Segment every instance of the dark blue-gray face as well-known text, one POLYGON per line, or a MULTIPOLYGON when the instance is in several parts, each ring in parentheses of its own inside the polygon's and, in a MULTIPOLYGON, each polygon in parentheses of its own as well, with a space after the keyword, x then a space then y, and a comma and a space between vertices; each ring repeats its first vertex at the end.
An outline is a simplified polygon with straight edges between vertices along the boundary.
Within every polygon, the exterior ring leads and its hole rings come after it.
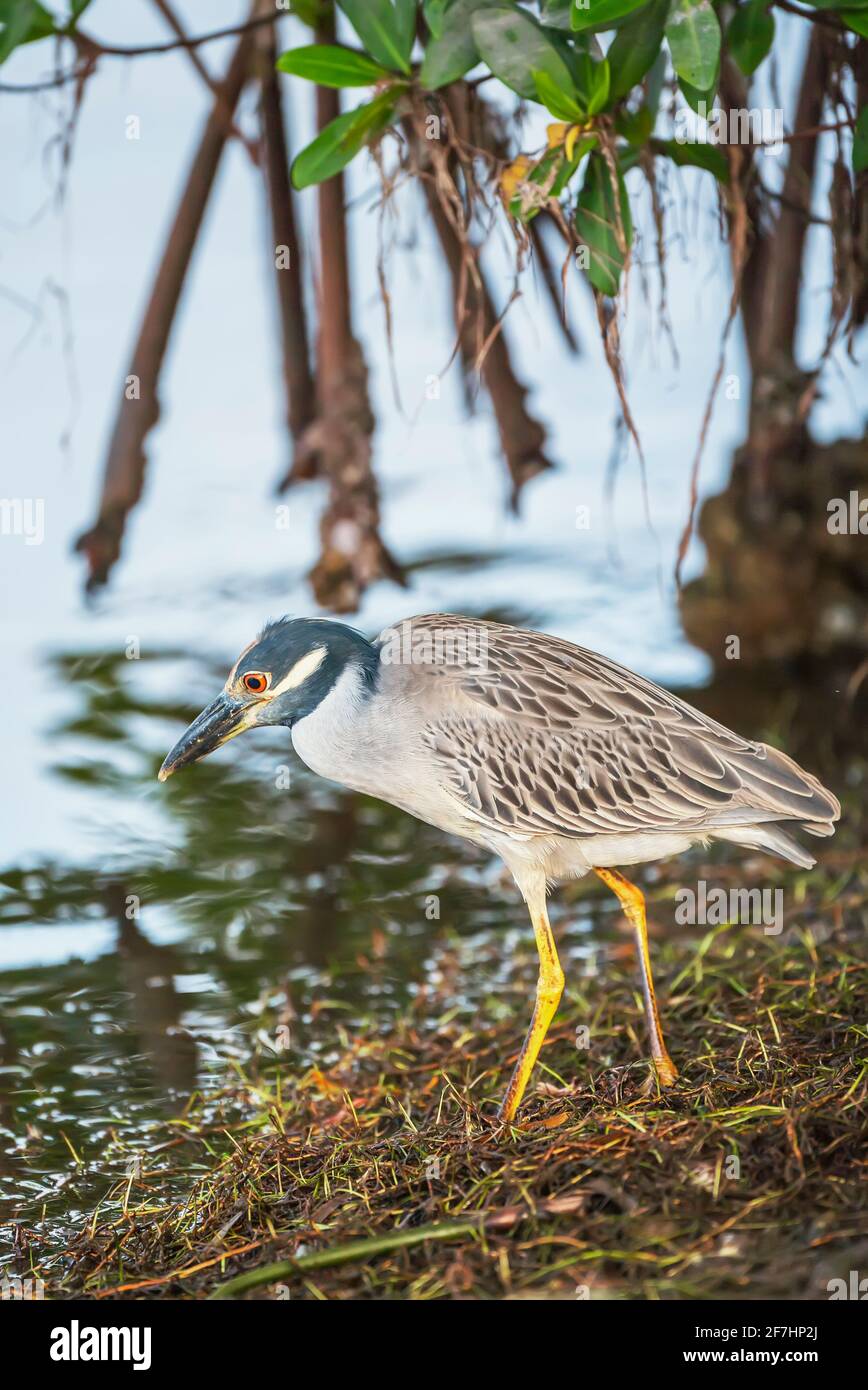
POLYGON ((259 637, 244 650, 231 671, 221 694, 197 717, 168 754, 158 775, 162 782, 178 769, 199 760, 245 730, 261 725, 282 725, 289 727, 316 709, 348 666, 356 666, 369 690, 376 684, 379 661, 377 650, 360 634, 342 624, 320 619, 284 619, 268 624, 259 637))

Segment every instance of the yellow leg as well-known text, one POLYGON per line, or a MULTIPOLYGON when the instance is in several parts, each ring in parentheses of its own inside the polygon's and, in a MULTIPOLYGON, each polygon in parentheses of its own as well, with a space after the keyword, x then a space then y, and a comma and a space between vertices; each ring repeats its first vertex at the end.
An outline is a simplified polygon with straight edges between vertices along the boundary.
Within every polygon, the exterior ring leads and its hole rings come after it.
POLYGON ((526 896, 539 956, 539 971, 535 1003, 531 1023, 498 1113, 499 1119, 508 1122, 512 1120, 520 1103, 547 1032, 562 996, 564 979, 547 915, 545 900, 545 881, 537 891, 526 896))
POLYGON ((640 962, 644 1002, 652 1055, 660 1086, 672 1085, 678 1074, 664 1043, 652 976, 648 943, 645 903, 642 892, 616 871, 598 868, 594 871, 612 890, 618 898, 625 913, 634 928, 640 962))

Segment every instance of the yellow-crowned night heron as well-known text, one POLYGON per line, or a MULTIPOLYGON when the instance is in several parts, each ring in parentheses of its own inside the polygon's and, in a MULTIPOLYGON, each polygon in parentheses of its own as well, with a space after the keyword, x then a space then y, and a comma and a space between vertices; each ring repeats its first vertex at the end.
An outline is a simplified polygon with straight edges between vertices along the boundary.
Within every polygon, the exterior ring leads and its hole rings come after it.
POLYGON ((548 885, 593 871, 614 891, 635 931, 652 1056, 660 1084, 670 1085, 678 1074, 663 1042, 650 965, 643 895, 614 868, 658 859, 716 839, 769 851, 807 868, 815 862, 781 825, 826 837, 841 813, 837 799, 782 752, 740 737, 654 684, 601 656, 545 634, 438 613, 408 620, 371 641, 343 624, 319 619, 286 619, 269 624, 237 660, 219 697, 190 725, 160 768, 160 781, 254 725, 283 725, 291 729, 295 750, 313 771, 359 792, 375 795, 431 824, 493 851, 508 865, 529 909, 540 960, 534 1015, 502 1103, 500 1117, 513 1119, 565 984, 545 908, 548 885))

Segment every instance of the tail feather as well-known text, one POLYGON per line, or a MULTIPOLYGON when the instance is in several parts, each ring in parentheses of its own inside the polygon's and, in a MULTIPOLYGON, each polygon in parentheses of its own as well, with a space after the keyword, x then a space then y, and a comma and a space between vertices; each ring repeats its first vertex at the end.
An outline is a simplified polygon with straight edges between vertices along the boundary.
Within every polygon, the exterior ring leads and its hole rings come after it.
POLYGON ((811 774, 805 771, 787 755, 765 744, 758 744, 751 754, 739 753, 734 756, 742 781, 740 817, 736 807, 729 808, 715 832, 718 838, 776 854, 805 869, 811 869, 817 862, 793 837, 789 829, 797 829, 818 837, 831 836, 842 811, 838 799, 811 774), (791 823, 786 831, 779 822, 791 823))
POLYGON ((772 824, 759 825, 721 829, 716 832, 716 837, 750 848, 773 853, 805 869, 814 868, 816 861, 796 840, 778 825, 772 824))
POLYGON ((783 772, 800 783, 797 794, 802 799, 798 806, 801 819, 808 823, 836 822, 840 818, 841 806, 838 798, 821 783, 817 777, 801 768, 794 760, 784 753, 768 745, 760 745, 764 751, 769 767, 774 769, 775 779, 783 772))
POLYGON ((812 823, 806 823, 800 825, 800 829, 814 836, 823 837, 832 836, 835 832, 833 822, 812 823))
POLYGON ((840 816, 841 808, 838 799, 820 783, 816 777, 804 770, 785 754, 765 744, 758 744, 753 754, 736 754, 733 760, 737 765, 743 784, 741 794, 747 807, 754 812, 768 813, 768 820, 794 820, 814 834, 827 835, 833 833, 833 826, 840 816))

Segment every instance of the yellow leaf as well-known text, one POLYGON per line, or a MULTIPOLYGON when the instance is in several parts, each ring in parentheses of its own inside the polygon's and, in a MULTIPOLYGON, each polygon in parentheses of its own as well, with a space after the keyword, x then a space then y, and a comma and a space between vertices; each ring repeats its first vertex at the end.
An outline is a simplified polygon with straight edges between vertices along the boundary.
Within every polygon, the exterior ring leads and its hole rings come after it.
POLYGON ((547 126, 547 148, 551 149, 563 144, 568 161, 572 159, 574 150, 579 137, 585 129, 585 125, 579 124, 552 123, 547 126))
POLYGON ((550 149, 562 144, 570 128, 568 124, 559 122, 547 124, 547 147, 550 149))
POLYGON ((572 160, 576 143, 582 131, 583 127, 579 125, 573 125, 567 133, 565 143, 565 151, 568 160, 572 160))
POLYGON ((507 202, 514 197, 520 183, 524 181, 533 166, 533 162, 528 156, 520 155, 502 172, 500 179, 500 189, 507 202))
POLYGON ((570 1118, 569 1112, 563 1111, 547 1117, 543 1121, 544 1128, 552 1128, 560 1126, 570 1118))
POLYGON ((343 1090, 340 1084, 333 1082, 318 1068, 313 1067, 310 1074, 311 1079, 322 1095, 333 1095, 342 1094, 343 1090))

